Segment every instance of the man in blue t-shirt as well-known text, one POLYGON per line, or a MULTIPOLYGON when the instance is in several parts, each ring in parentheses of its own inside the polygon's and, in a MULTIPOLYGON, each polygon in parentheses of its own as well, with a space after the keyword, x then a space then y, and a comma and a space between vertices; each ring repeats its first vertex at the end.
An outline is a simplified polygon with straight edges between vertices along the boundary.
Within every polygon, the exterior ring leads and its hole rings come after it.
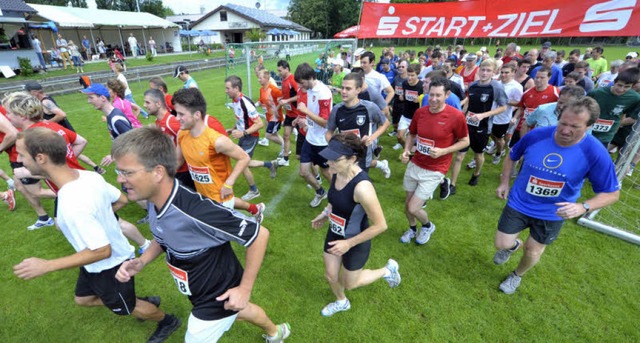
POLYGON ((586 134, 599 116, 599 108, 594 99, 582 97, 568 103, 558 119, 558 125, 533 130, 523 137, 513 148, 509 156, 505 159, 500 184, 496 191, 497 197, 508 200, 498 223, 495 245, 498 250, 494 257, 494 263, 499 265, 507 262, 510 256, 524 244, 517 235, 528 227, 531 233, 524 245, 524 254, 518 266, 500 285, 500 290, 507 294, 514 294, 521 281, 521 277, 537 263, 546 247, 556 239, 565 220, 581 216, 593 210, 607 206, 618 200, 620 187, 611 158, 602 144, 595 137, 586 134), (581 202, 577 202, 585 178, 589 179, 595 195, 581 202), (514 182, 513 187, 509 188, 509 181, 514 162, 520 160, 524 156, 524 161, 521 171, 514 182))

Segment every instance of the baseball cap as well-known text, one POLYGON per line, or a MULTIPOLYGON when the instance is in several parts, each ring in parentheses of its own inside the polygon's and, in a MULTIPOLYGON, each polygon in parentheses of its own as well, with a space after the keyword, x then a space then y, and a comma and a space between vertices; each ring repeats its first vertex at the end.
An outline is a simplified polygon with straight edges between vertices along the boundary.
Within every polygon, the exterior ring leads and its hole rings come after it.
POLYGON ((344 66, 344 61, 340 58, 336 58, 331 61, 331 63, 334 65, 338 65, 342 67, 344 66))
POLYGON ((365 51, 365 49, 363 48, 359 48, 355 50, 354 54, 355 56, 359 56, 363 54, 365 51))
POLYGON ((86 94, 95 94, 101 96, 105 96, 106 98, 110 98, 110 95, 108 89, 102 84, 100 84, 96 83, 80 91, 86 94))
POLYGON ((466 61, 473 61, 477 59, 477 58, 476 54, 470 53, 471 54, 467 54, 465 58, 466 61))
POLYGON ((182 72, 186 72, 188 71, 186 67, 182 65, 180 65, 175 68, 174 77, 175 78, 177 78, 182 72))
POLYGON ((638 57, 638 53, 636 52, 629 52, 626 56, 626 58, 636 58, 638 57))
POLYGON ((551 42, 547 41, 542 44, 542 48, 547 48, 547 49, 551 47, 551 42))
POLYGON ((319 154, 324 158, 328 160, 334 161, 338 159, 343 156, 350 157, 356 153, 349 147, 342 143, 336 139, 332 139, 327 146, 327 147, 322 150, 319 154))
POLYGON ((381 64, 389 64, 390 62, 391 61, 387 58, 382 58, 381 60, 381 64))
POLYGON ((28 91, 37 90, 42 90, 43 88, 41 84, 35 81, 27 81, 24 86, 24 90, 28 91))
POLYGON ((480 51, 485 52, 487 51, 487 48, 484 46, 480 48, 480 51))

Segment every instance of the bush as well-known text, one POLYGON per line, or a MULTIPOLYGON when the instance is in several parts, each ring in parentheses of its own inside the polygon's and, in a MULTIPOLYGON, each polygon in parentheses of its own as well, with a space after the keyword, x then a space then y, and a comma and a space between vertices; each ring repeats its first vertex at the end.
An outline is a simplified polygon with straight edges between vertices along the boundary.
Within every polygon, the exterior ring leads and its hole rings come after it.
POLYGON ((21 72, 21 75, 26 77, 30 76, 34 74, 33 68, 31 64, 31 60, 28 58, 21 57, 17 57, 18 59, 21 72))
POLYGON ((146 56, 145 56, 147 61, 152 62, 154 60, 154 56, 152 55, 150 51, 149 50, 146 54, 146 56))

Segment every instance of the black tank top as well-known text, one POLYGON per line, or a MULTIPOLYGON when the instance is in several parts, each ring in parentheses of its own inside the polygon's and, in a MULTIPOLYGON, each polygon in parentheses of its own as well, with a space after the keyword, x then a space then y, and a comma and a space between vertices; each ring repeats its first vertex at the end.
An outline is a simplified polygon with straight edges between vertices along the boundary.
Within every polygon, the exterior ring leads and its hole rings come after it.
POLYGON ((522 86, 524 91, 526 91, 526 88, 525 87, 527 83, 531 78, 532 77, 528 76, 520 83, 522 86))
POLYGON ((338 235, 343 236, 348 239, 357 235, 368 227, 368 219, 366 214, 362 205, 354 201, 354 193, 356 185, 363 181, 370 181, 367 172, 361 171, 352 179, 347 184, 343 189, 339 190, 335 189, 336 175, 333 175, 328 195, 328 200, 332 207, 332 211, 329 217, 330 221, 329 230, 338 235))
MULTIPOLYGON (((74 128, 72 126, 66 117, 64 119, 57 123, 67 129, 75 132, 74 128)), ((43 119, 51 121, 50 120, 55 117, 55 114, 51 113, 47 113, 43 105, 43 119)), ((46 100, 50 100, 52 102, 58 107, 59 107, 55 100, 51 97, 47 96, 42 99, 42 101, 46 100)))

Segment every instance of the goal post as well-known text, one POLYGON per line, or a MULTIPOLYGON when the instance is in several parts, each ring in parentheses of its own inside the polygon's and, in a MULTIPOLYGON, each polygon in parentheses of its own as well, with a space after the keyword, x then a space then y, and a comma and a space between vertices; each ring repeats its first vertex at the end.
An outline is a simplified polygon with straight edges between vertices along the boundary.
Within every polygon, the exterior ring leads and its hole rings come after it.
POLYGON ((640 245, 640 170, 634 172, 631 168, 633 160, 638 154, 640 150, 640 121, 638 121, 632 126, 631 133, 627 136, 625 147, 619 154, 616 164, 616 174, 621 186, 619 201, 611 205, 583 216, 578 220, 578 224, 597 231, 640 245))

